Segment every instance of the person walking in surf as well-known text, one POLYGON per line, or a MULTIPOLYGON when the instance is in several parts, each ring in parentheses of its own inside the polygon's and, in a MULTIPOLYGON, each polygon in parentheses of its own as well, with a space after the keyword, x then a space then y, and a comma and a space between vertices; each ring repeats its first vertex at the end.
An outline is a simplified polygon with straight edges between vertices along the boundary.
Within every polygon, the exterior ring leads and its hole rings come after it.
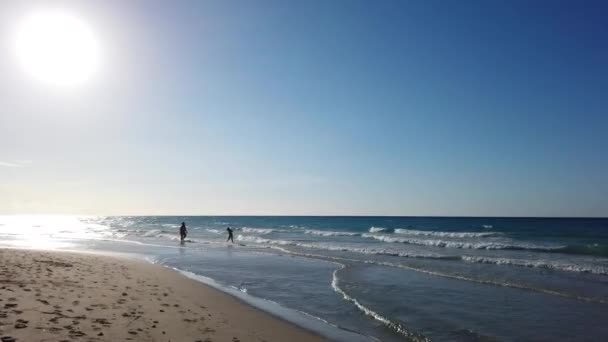
POLYGON ((228 237, 226 241, 226 242, 231 241, 233 243, 234 243, 233 236, 233 230, 229 227, 227 227, 228 237))
POLYGON ((182 222, 180 229, 180 237, 182 242, 184 242, 187 235, 187 230, 185 222, 182 222))

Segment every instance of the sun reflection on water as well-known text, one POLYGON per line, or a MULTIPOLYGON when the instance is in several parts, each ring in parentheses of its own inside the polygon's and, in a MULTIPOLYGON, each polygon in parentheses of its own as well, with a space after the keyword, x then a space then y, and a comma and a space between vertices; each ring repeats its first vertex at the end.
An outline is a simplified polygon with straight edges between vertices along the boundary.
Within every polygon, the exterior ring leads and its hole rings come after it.
POLYGON ((108 234, 108 227, 87 222, 89 217, 80 216, 58 215, 0 215, 0 245, 25 248, 46 249, 52 249, 67 248, 74 245, 74 240, 91 239, 97 239, 102 238, 108 234))

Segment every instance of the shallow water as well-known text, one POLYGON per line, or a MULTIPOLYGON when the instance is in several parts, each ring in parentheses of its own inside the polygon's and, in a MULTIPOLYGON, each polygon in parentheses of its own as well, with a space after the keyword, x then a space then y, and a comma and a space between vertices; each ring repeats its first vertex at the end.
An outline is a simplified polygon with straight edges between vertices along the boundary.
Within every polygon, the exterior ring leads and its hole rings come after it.
POLYGON ((71 216, 0 216, 0 244, 27 248, 74 249, 129 253, 191 274, 211 278, 219 286, 244 298, 259 298, 284 310, 274 314, 304 316, 320 325, 330 327, 325 333, 338 340, 353 340, 356 331, 361 339, 442 341, 559 341, 608 339, 608 219, 421 218, 390 218, 390 217, 71 217, 71 216), (178 225, 185 220, 189 230, 187 243, 179 244, 178 225), (235 244, 225 244, 227 225, 235 230, 235 244), (326 333, 338 326, 345 334, 326 333))

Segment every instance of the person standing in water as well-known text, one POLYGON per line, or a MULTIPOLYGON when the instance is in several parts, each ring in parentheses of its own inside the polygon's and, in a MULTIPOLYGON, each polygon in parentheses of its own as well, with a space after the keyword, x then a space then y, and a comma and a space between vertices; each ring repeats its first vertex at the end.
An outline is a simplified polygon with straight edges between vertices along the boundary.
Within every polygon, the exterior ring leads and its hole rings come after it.
POLYGON ((231 241, 233 243, 234 243, 233 236, 233 230, 229 227, 227 227, 228 237, 226 241, 226 242, 231 241))
POLYGON ((182 222, 180 229, 180 234, 181 240, 183 243, 187 235, 187 230, 185 222, 182 222))

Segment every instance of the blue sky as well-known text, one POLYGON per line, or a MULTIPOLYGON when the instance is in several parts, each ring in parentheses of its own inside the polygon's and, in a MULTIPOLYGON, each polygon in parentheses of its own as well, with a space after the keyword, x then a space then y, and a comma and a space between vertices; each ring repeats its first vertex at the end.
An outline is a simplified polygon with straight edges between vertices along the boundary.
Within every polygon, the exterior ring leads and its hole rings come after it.
POLYGON ((30 10, 51 6, 46 2, 3 2, 0 6, 1 31, 0 95, 0 213, 141 214, 243 214, 553 216, 608 216, 608 40, 608 6, 600 1, 367 1, 62 1, 51 4, 76 13, 92 27, 101 44, 102 67, 95 77, 79 87, 64 88, 38 84, 15 66, 8 43, 12 26, 30 10))

